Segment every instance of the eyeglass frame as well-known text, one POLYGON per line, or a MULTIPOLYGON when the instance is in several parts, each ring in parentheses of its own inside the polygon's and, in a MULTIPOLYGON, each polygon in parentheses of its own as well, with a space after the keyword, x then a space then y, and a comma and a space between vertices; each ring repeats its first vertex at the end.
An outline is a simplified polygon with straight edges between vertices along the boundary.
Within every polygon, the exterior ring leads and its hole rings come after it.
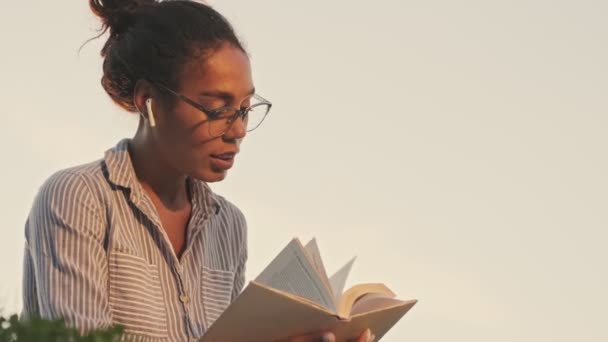
POLYGON ((261 105, 267 105, 268 109, 259 124, 246 132, 251 132, 260 126, 272 108, 272 103, 256 93, 250 95, 260 101, 260 102, 246 108, 238 108, 231 106, 224 106, 211 110, 206 108, 200 104, 186 96, 175 91, 159 82, 150 82, 175 96, 179 99, 183 101, 202 112, 208 117, 204 122, 211 121, 227 120, 228 124, 223 132, 217 136, 222 136, 230 129, 232 125, 240 116, 242 121, 252 108, 261 105), (234 114, 228 117, 219 117, 219 111, 230 109, 236 110, 234 114))

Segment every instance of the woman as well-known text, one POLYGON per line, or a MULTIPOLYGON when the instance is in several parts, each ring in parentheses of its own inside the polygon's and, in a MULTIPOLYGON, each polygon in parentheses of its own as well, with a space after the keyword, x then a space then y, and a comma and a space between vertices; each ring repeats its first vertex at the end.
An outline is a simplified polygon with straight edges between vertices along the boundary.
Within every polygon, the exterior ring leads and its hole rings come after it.
MULTIPOLYGON (((243 288, 247 247, 245 219, 239 209, 222 197, 211 192, 206 183, 222 181, 233 164, 245 134, 258 126, 269 112, 271 104, 255 92, 248 56, 227 20, 210 7, 195 1, 113 0, 90 0, 90 8, 102 21, 104 32, 109 29, 109 37, 101 52, 104 58, 102 85, 113 101, 126 110, 141 116, 134 138, 122 140, 98 161, 60 171, 49 178, 41 188, 26 224, 26 247, 24 265, 24 317, 62 318, 83 332, 116 324, 122 325, 129 341, 187 341, 199 339, 243 288)), ((332 340, 332 334, 317 334, 288 338, 292 341, 332 340)), ((371 332, 365 331, 359 341, 369 341, 371 332)))

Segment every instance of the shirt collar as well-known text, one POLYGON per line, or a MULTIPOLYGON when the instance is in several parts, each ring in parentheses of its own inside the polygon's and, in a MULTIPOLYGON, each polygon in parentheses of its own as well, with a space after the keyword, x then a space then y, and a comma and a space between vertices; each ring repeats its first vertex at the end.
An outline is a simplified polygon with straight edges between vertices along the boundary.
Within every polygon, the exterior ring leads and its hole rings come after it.
MULTIPOLYGON (((137 180, 128 148, 130 139, 126 138, 118 142, 116 146, 106 151, 104 159, 107 172, 107 177, 110 182, 116 186, 129 190, 131 199, 135 199, 139 200, 144 193, 140 183, 137 180)), ((188 185, 194 207, 200 207, 205 213, 212 214, 218 214, 221 208, 220 202, 217 195, 213 193, 207 184, 200 180, 188 177, 188 185)))

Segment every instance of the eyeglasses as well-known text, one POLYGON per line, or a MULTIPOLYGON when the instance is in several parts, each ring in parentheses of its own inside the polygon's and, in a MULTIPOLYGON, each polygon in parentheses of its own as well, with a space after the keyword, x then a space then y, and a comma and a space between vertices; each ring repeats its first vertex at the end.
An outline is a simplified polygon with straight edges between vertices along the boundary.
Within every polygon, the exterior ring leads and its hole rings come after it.
POLYGON ((226 106, 211 110, 208 109, 191 99, 157 82, 152 83, 163 89, 195 108, 204 113, 207 117, 208 128, 210 136, 214 138, 224 135, 230 128, 235 121, 240 117, 248 133, 259 127, 271 109, 272 104, 262 97, 256 94, 251 94, 251 100, 256 102, 245 108, 237 108, 230 106, 226 106))

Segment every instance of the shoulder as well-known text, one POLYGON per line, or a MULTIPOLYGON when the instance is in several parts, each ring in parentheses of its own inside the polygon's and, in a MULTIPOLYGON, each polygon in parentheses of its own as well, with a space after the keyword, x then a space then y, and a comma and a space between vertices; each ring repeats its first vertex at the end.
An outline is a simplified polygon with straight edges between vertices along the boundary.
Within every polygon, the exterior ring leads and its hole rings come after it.
POLYGON ((43 182, 38 191, 33 204, 31 214, 34 216, 58 216, 66 218, 70 217, 75 218, 86 213, 93 215, 99 215, 99 200, 92 190, 99 187, 94 186, 100 181, 96 180, 101 172, 100 160, 60 170, 54 173, 43 182))
POLYGON ((98 177, 101 173, 101 161, 97 160, 89 163, 75 166, 57 171, 45 180, 39 189, 36 202, 43 200, 64 200, 74 196, 80 200, 87 199, 92 200, 92 189, 98 181, 98 177))
POLYGON ((40 189, 41 191, 48 190, 57 187, 61 188, 68 187, 92 185, 90 183, 95 181, 95 176, 97 173, 101 173, 101 160, 97 160, 89 163, 74 166, 57 171, 45 180, 40 189))
POLYGON ((103 236, 103 211, 98 200, 93 191, 95 179, 95 170, 100 169, 98 161, 89 163, 60 170, 51 175, 40 187, 33 203, 26 225, 26 238, 34 234, 48 236, 55 236, 64 232, 84 232, 96 238, 103 236))

